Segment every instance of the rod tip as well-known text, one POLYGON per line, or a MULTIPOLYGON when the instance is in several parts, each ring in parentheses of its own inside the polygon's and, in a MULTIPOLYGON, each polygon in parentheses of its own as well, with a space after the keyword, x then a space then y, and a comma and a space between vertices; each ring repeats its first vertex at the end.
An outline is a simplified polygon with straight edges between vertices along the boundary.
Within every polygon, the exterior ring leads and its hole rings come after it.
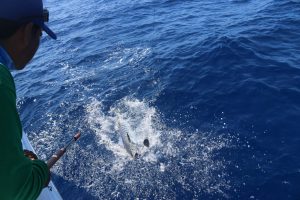
POLYGON ((79 131, 74 137, 75 141, 76 141, 80 138, 81 134, 79 131))

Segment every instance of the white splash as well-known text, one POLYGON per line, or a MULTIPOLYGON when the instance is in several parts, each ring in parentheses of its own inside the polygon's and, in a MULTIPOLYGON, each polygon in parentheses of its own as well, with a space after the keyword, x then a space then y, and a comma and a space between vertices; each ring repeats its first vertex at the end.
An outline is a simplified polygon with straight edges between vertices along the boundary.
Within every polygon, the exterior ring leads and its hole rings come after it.
MULTIPOLYGON (((138 100, 133 98, 125 97, 112 106, 106 113, 100 101, 93 99, 87 107, 87 121, 91 129, 95 132, 99 146, 104 146, 113 156, 106 165, 110 168, 103 173, 113 177, 116 182, 126 188, 129 187, 132 192, 137 196, 142 196, 142 188, 147 187, 147 182, 156 182, 161 191, 162 198, 171 198, 172 194, 168 192, 171 186, 176 182, 181 184, 184 189, 189 190, 194 190, 195 196, 201 194, 212 194, 216 193, 221 194, 226 198, 226 191, 231 187, 228 174, 226 172, 227 161, 220 159, 215 159, 213 155, 225 148, 231 148, 231 138, 223 136, 211 136, 211 133, 205 133, 201 134, 197 132, 188 136, 180 130, 176 130, 168 129, 162 124, 157 110, 144 101, 138 100), (126 151, 115 128, 117 123, 122 124, 127 130, 135 144, 142 144, 144 139, 148 138, 150 142, 150 148, 143 147, 140 159, 134 160, 126 151), (188 171, 189 167, 193 171, 188 171), (168 174, 168 178, 163 174, 168 174)), ((117 193, 120 191, 113 191, 117 193)))
POLYGON ((121 170, 120 166, 121 166, 132 158, 126 151, 124 147, 120 136, 118 132, 117 125, 122 126, 129 135, 133 143, 137 144, 139 147, 139 153, 142 159, 153 162, 156 162, 156 155, 150 150, 161 145, 160 136, 160 131, 154 128, 154 120, 156 116, 156 110, 148 106, 145 102, 134 99, 125 98, 120 101, 108 111, 107 116, 103 112, 101 103, 94 98, 87 108, 88 117, 87 118, 88 123, 92 130, 94 130, 99 140, 99 145, 103 145, 114 154, 118 161, 113 168, 121 170), (143 142, 146 138, 150 141, 150 148, 143 146, 143 142))

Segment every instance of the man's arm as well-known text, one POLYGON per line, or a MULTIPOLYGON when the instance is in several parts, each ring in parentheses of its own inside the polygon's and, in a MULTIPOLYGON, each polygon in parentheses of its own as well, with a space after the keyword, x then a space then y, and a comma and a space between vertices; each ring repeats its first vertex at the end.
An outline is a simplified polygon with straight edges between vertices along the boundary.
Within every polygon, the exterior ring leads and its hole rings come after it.
MULTIPOLYGON (((24 151, 24 155, 31 160, 38 160, 38 158, 36 154, 31 151, 25 149, 24 151)), ((49 184, 51 175, 49 167, 48 169, 49 177, 45 184, 45 186, 46 188, 49 184)))
MULTIPOLYGON (((21 142, 22 134, 22 129, 16 107, 15 93, 11 88, 6 86, 5 82, 0 80, 0 147, 1 151, 0 162, 0 199, 14 199, 25 200, 36 199, 49 180, 49 170, 45 162, 38 160, 31 160, 24 155, 21 142)), ((3 73, 2 69, 0 73, 3 73)))

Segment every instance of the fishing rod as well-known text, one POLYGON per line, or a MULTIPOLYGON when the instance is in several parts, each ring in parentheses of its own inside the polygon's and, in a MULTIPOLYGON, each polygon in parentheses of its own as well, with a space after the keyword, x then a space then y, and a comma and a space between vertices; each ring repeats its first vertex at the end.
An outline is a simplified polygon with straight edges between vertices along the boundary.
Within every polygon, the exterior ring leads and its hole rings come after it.
POLYGON ((64 154, 72 144, 73 144, 80 138, 81 134, 79 131, 78 133, 74 135, 72 139, 66 144, 68 145, 64 145, 66 146, 60 149, 54 154, 53 153, 52 157, 48 160, 47 165, 49 169, 53 167, 56 163, 64 154))

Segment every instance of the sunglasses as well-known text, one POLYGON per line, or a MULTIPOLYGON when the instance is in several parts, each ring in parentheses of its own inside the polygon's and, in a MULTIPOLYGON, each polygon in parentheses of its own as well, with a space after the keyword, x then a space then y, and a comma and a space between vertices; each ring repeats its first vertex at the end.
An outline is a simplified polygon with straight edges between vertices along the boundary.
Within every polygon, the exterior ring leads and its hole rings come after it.
POLYGON ((47 9, 43 9, 43 21, 45 22, 49 22, 49 11, 47 9))

